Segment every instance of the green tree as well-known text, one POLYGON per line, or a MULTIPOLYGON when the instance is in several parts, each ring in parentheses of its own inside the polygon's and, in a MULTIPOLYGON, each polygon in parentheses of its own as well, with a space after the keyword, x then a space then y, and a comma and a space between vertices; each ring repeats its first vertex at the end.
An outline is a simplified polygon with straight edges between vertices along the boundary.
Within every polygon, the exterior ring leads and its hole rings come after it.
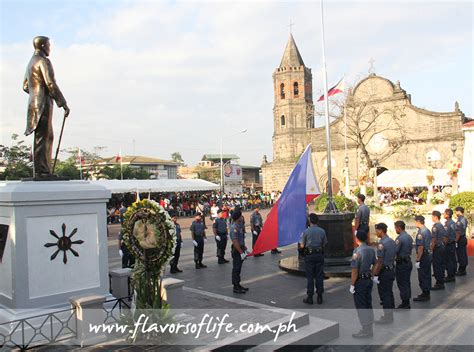
POLYGON ((11 146, 0 145, 0 156, 3 160, 5 167, 4 171, 0 173, 0 179, 5 180, 18 180, 22 178, 33 177, 33 163, 31 159, 31 147, 24 144, 24 140, 20 140, 18 134, 14 134, 11 136, 12 142, 11 146))
POLYGON ((220 183, 220 169, 218 168, 213 168, 197 167, 196 169, 199 179, 202 179, 211 182, 216 183, 220 183))
POLYGON ((184 161, 180 153, 181 152, 175 152, 171 154, 171 159, 176 162, 184 164, 184 161))

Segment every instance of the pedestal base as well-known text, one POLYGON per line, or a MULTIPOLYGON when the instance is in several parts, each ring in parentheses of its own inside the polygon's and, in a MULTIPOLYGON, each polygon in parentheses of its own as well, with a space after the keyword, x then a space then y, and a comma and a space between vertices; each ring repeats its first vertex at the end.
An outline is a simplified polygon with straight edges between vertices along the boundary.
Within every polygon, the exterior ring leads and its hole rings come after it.
MULTIPOLYGON (((351 277, 351 272, 350 263, 351 257, 347 258, 340 258, 336 261, 332 261, 331 259, 325 259, 324 272, 326 278, 335 277, 351 277)), ((292 256, 279 261, 279 268, 284 271, 288 272, 292 274, 302 276, 306 276, 304 260, 296 256, 292 256)))

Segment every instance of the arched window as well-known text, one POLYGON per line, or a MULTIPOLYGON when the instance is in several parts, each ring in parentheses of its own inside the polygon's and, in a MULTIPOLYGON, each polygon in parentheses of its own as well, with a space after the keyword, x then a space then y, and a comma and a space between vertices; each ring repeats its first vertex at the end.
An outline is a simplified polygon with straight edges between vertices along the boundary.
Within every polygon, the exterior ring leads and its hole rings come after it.
POLYGON ((280 93, 281 99, 285 99, 285 87, 283 83, 281 83, 280 86, 280 93))
POLYGON ((286 120, 285 122, 285 116, 283 115, 282 114, 280 118, 281 126, 284 127, 285 125, 286 120))
POLYGON ((294 92, 294 96, 297 97, 299 94, 299 89, 298 82, 294 82, 293 87, 294 92))

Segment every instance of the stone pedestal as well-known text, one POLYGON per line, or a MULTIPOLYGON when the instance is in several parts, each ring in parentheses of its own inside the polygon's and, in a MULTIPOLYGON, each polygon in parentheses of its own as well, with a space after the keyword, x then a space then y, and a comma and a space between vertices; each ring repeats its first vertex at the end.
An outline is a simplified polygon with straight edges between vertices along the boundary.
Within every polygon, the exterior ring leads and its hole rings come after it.
POLYGON ((111 193, 102 186, 91 184, 85 181, 44 182, 0 182, 0 223, 8 227, 7 237, 0 264, 0 319, 5 320, 18 317, 20 313, 42 311, 64 307, 70 307, 70 296, 108 295, 108 262, 106 216, 106 203, 111 193))
POLYGON ((110 274, 110 285, 111 293, 114 297, 118 298, 122 298, 129 297, 132 293, 130 289, 130 282, 131 268, 121 268, 119 269, 111 270, 109 276, 110 274))
MULTIPOLYGON (((318 214, 318 225, 325 229, 328 241, 328 245, 325 248, 325 266, 324 270, 327 277, 350 276, 350 262, 354 246, 352 226, 352 221, 354 218, 354 213, 338 213, 336 214, 318 214)), ((305 267, 303 257, 294 256, 280 260, 279 267, 283 270, 296 274, 305 275, 305 267)))

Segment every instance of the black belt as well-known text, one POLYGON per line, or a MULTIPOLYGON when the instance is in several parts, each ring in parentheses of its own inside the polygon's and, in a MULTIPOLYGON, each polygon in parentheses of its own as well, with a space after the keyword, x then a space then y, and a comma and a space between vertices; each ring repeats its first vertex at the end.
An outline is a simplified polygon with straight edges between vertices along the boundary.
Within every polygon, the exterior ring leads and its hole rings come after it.
POLYGON ((382 265, 381 270, 381 272, 388 270, 392 270, 394 269, 394 265, 382 265))
POLYGON ((369 279, 373 276, 372 275, 371 273, 361 273, 363 274, 359 274, 358 278, 361 279, 369 279))
POLYGON ((423 254, 425 254, 429 255, 430 253, 430 251, 425 249, 423 250, 423 254))
POLYGON ((440 248, 445 246, 444 243, 442 244, 437 244, 436 243, 435 248, 440 248))
POLYGON ((305 254, 306 255, 314 254, 319 253, 324 253, 323 249, 321 248, 304 248, 305 254))
POLYGON ((411 262, 411 258, 408 254, 408 256, 404 256, 402 257, 400 256, 396 257, 396 263, 399 264, 403 263, 407 263, 411 262))

